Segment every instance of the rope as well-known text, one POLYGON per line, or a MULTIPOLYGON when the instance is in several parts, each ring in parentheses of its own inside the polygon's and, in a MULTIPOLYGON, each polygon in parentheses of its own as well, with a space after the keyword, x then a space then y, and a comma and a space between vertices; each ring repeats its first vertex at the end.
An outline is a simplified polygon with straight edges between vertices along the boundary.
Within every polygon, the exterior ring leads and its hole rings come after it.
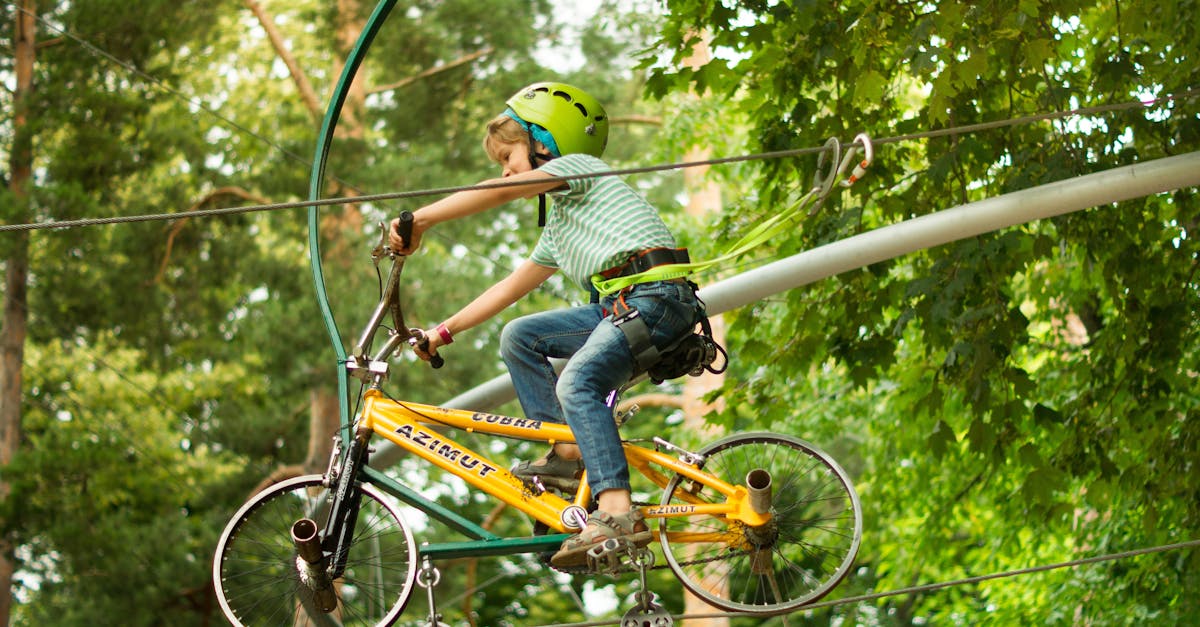
POLYGON ((807 211, 809 216, 818 211, 837 182, 843 187, 849 187, 863 176, 873 159, 873 143, 865 133, 859 133, 843 158, 841 154, 841 143, 834 137, 825 142, 818 160, 813 180, 813 187, 783 211, 774 214, 758 223, 745 235, 731 246, 727 252, 711 260, 695 262, 663 264, 635 274, 606 279, 600 273, 591 277, 592 285, 600 296, 606 296, 638 283, 669 280, 682 277, 732 261, 753 250, 791 227, 790 223, 807 211), (822 168, 826 155, 832 152, 828 173, 823 176, 822 168), (861 161, 855 161, 856 153, 860 147, 866 153, 861 161))
MULTIPOLYGON (((799 609, 795 613, 812 611, 836 606, 866 602, 892 596, 898 596, 935 591, 951 587, 974 584, 996 579, 1013 577, 1060 569, 1075 567, 1108 561, 1115 561, 1150 554, 1190 548, 1200 547, 1200 539, 1133 550, 1118 553, 1079 559, 1071 561, 1000 572, 936 583, 908 587, 889 591, 856 596, 810 604, 799 609)), ((675 620, 744 617, 749 615, 742 613, 718 612, 714 613, 691 614, 672 616, 675 620)), ((620 620, 603 620, 599 621, 546 625, 541 627, 596 627, 621 624, 620 620)))
MULTIPOLYGON (((316 200, 288 202, 168 213, 81 219, 22 224, 0 225, 0 232, 61 229, 102 225, 236 214, 309 207, 408 199, 461 192, 520 186, 534 184, 529 182, 497 181, 489 183, 316 200)), ((1200 88, 1144 101, 1140 100, 1061 111, 889 137, 873 140, 877 145, 963 134, 1052 120, 1151 106, 1200 96, 1200 88)), ((636 167, 560 177, 563 181, 611 176, 623 176, 699 167, 795 157, 820 153, 827 149, 822 146, 750 154, 685 162, 636 167)))

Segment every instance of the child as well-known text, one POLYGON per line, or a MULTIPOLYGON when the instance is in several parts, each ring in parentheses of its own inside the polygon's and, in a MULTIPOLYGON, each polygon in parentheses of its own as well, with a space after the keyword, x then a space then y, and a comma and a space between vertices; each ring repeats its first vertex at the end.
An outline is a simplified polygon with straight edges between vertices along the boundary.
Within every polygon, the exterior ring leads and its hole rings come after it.
MULTIPOLYGON (((608 121, 603 107, 587 93, 563 83, 539 83, 527 86, 507 101, 508 109, 488 124, 484 146, 490 158, 502 166, 503 181, 529 183, 457 192, 414 212, 414 226, 407 253, 418 248, 422 234, 437 223, 481 212, 519 198, 550 194, 555 203, 547 216, 542 196, 539 220, 545 227, 529 259, 454 315, 427 332, 428 349, 416 351, 425 360, 453 341, 454 335, 482 323, 520 299, 560 270, 592 294, 591 304, 525 316, 508 323, 501 334, 501 354, 510 372, 519 401, 528 419, 569 424, 578 444, 559 443, 541 460, 519 463, 512 472, 567 491, 577 486, 584 466, 598 508, 580 533, 567 539, 550 561, 559 568, 586 564, 586 551, 610 538, 622 538, 641 547, 650 542, 650 532, 639 511, 632 509, 628 471, 612 409, 612 393, 635 373, 635 360, 625 333, 614 324, 613 307, 636 309, 649 332, 651 343, 659 349, 696 327, 700 310, 691 284, 682 279, 637 284, 601 299, 590 283, 592 275, 622 276, 686 258, 656 211, 642 196, 617 177, 557 178, 609 170, 600 158, 607 141, 608 121), (558 377, 548 358, 570 358, 558 377)), ((392 246, 403 249, 392 223, 392 246)))

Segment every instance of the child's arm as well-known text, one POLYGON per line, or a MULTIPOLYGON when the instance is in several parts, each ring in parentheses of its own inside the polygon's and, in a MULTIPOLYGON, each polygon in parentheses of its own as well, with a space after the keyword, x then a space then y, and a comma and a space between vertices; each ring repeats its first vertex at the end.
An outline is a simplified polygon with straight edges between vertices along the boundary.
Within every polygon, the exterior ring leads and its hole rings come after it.
POLYGON ((558 270, 527 260, 506 277, 489 288, 465 307, 444 321, 441 330, 437 327, 427 330, 425 334, 429 341, 428 352, 423 352, 417 348, 417 354, 425 359, 436 353, 437 347, 446 344, 442 332, 444 328, 446 336, 461 332, 484 322, 508 307, 540 285, 558 270))
POLYGON ((409 245, 405 247, 395 232, 398 219, 392 220, 390 232, 391 247, 407 255, 418 248, 423 233, 435 224, 475 214, 520 198, 526 198, 551 191, 564 185, 562 181, 552 175, 536 170, 532 170, 502 178, 484 181, 480 185, 501 183, 512 184, 507 186, 467 190, 454 193, 415 211, 412 235, 409 245), (515 184, 528 181, 528 184, 515 184))

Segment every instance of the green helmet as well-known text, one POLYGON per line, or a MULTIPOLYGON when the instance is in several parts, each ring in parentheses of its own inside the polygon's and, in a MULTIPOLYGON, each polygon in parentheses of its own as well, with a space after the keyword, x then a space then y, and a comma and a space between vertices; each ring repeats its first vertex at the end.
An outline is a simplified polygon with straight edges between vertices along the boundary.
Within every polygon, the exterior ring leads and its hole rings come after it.
POLYGON ((561 155, 576 153, 584 153, 597 157, 601 156, 607 144, 609 124, 605 110, 598 100, 578 88, 560 82, 540 82, 524 87, 505 102, 511 110, 524 121, 541 126, 551 133, 561 155))

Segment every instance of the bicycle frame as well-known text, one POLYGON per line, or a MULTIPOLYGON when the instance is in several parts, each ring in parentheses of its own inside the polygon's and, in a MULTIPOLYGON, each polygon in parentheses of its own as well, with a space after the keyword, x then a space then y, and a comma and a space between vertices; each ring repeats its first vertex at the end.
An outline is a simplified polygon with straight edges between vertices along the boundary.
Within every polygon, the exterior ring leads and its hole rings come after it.
MULTIPOLYGON (((402 612, 417 581, 416 563, 428 574, 434 560, 532 553, 546 555, 587 524, 592 495, 584 477, 574 494, 561 496, 546 489, 537 478, 519 478, 500 463, 455 441, 447 432, 455 430, 552 445, 576 440, 568 425, 396 400, 383 393, 393 355, 407 343, 423 346, 424 332, 405 326, 398 291, 405 258, 387 248, 387 234, 372 254, 377 266, 386 257, 393 262, 381 298, 348 358, 339 359, 339 390, 343 392, 341 431, 325 474, 299 477, 256 493, 229 521, 214 552, 213 581, 224 615, 237 625, 270 624, 300 607, 311 617, 347 609, 389 624, 402 612), (370 466, 370 439, 377 434, 412 455, 532 518, 537 523, 530 537, 502 537, 370 466), (384 493, 467 535, 469 541, 417 545, 397 508, 384 493), (357 414, 350 420, 346 384, 352 377, 363 382, 357 414), (386 336, 377 350, 371 347, 381 328, 386 336), (278 534, 290 534, 290 542, 281 543, 278 534)), ((691 452, 655 436, 652 445, 622 440, 623 452, 631 471, 662 491, 661 505, 634 504, 643 516, 659 520, 658 539, 668 566, 687 589, 717 608, 762 615, 784 613, 823 596, 849 572, 861 538, 861 506, 845 471, 824 452, 797 438, 768 431, 732 434, 691 452), (736 577, 737 585, 712 587, 711 580, 736 577), (780 486, 778 494, 771 493, 776 476, 780 486)), ((640 531, 623 543, 614 537, 587 551, 587 565, 564 564, 565 569, 620 569, 625 558, 644 575, 654 554, 641 548, 651 535, 640 531)), ((402 214, 397 231, 403 239, 413 223, 411 215, 402 214)), ((440 367, 438 355, 431 355, 431 366, 440 367)))
MULTIPOLYGON (((380 472, 354 462, 348 464, 357 479, 371 481, 385 491, 484 544, 478 545, 455 543, 441 549, 426 546, 421 549, 424 555, 448 552, 455 556, 513 553, 557 547, 565 533, 579 530, 583 525, 591 495, 585 480, 571 502, 547 490, 536 490, 508 471, 504 466, 432 429, 435 425, 517 439, 549 443, 575 441, 568 425, 392 400, 380 390, 388 375, 390 356, 406 342, 420 340, 419 334, 406 326, 398 296, 400 276, 406 259, 388 250, 386 229, 372 256, 378 262, 389 256, 393 262, 380 300, 344 366, 346 373, 369 384, 352 432, 348 423, 345 433, 357 441, 352 451, 366 444, 357 434, 376 433, 412 454, 534 518, 559 533, 509 542, 426 498, 380 472), (381 349, 367 356, 377 332, 386 317, 391 317, 392 330, 381 349)), ((735 485, 702 470, 701 463, 688 463, 659 451, 623 442, 628 465, 661 489, 677 473, 726 497, 723 503, 702 503, 642 508, 647 518, 710 515, 757 528, 769 522, 768 506, 745 485, 735 485)), ((326 531, 334 531, 338 525, 330 525, 326 531)))
MULTIPOLYGON (((565 425, 494 414, 397 401, 387 398, 378 388, 366 391, 357 426, 358 430, 370 430, 416 456, 534 518, 560 534, 579 530, 569 508, 576 506, 585 510, 591 495, 585 480, 571 502, 549 491, 537 491, 491 459, 454 441, 431 427, 435 425, 510 438, 549 443, 574 441, 570 429, 565 425)), ((726 496, 723 503, 642 507, 647 518, 660 518, 703 515, 717 517, 755 527, 765 525, 771 519, 766 509, 754 503, 752 490, 745 485, 735 485, 671 455, 624 441, 625 454, 631 468, 662 489, 675 473, 726 496)), ((439 554, 450 549, 456 556, 477 554, 471 548, 485 549, 488 554, 515 552, 557 545, 563 537, 554 535, 514 542, 511 552, 493 544, 503 539, 469 525, 463 526, 459 518, 454 526, 485 541, 485 546, 469 547, 456 543, 441 550, 427 546, 422 549, 423 554, 439 554)), ((406 490, 394 496, 423 509, 434 504, 406 490)), ((718 539, 711 534, 669 536, 671 541, 682 542, 718 539)), ((378 481, 391 493, 393 487, 378 481)))

